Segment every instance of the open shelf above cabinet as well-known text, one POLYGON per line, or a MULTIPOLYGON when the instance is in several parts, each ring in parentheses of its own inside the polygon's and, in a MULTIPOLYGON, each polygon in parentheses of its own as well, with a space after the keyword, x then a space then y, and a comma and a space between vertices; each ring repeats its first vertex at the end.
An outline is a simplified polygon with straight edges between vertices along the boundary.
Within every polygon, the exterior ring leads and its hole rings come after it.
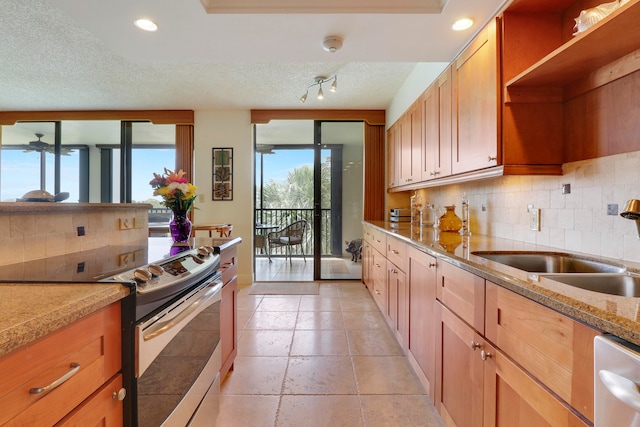
POLYGON ((608 16, 546 56, 508 82, 506 87, 561 87, 566 86, 615 61, 640 49, 640 0, 632 0, 608 16))

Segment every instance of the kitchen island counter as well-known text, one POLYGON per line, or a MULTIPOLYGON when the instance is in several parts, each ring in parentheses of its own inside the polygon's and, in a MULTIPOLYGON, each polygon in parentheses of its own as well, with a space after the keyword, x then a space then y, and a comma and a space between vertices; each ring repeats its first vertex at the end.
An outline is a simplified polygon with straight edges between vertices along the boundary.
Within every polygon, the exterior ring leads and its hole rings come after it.
POLYGON ((490 281, 600 330, 617 336, 640 346, 640 298, 619 296, 585 290, 546 278, 542 275, 533 274, 475 255, 475 251, 542 251, 568 253, 599 261, 603 261, 624 266, 631 273, 640 273, 640 264, 610 259, 538 245, 480 235, 474 235, 463 238, 456 233, 455 239, 443 239, 437 231, 432 228, 411 227, 410 224, 393 224, 381 221, 367 221, 364 225, 376 227, 389 235, 406 242, 422 251, 434 256, 444 262, 448 262, 490 281))

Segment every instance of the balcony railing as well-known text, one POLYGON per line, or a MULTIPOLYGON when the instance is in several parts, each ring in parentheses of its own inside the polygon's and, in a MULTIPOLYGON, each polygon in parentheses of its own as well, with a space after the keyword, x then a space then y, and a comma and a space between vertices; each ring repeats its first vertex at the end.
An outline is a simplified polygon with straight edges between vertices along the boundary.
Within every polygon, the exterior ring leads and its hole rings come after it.
MULTIPOLYGON (((304 255, 313 255, 314 229, 314 225, 315 221, 312 209, 269 208, 271 209, 255 209, 255 220, 256 224, 266 224, 275 227, 270 230, 256 230, 256 234, 262 234, 266 237, 269 231, 279 230, 289 224, 299 220, 306 220, 307 226, 301 247, 304 255)), ((321 255, 334 255, 332 252, 331 213, 331 209, 322 209, 320 217, 322 234, 321 237, 321 255)), ((285 255, 285 251, 284 247, 272 248, 271 256, 285 255)), ((294 248, 293 255, 301 256, 299 248, 294 248)))

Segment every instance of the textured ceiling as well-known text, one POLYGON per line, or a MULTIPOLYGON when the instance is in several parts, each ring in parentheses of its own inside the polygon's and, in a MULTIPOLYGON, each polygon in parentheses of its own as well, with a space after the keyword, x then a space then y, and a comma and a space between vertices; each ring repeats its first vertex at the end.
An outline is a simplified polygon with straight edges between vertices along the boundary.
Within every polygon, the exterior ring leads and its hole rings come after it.
POLYGON ((207 14, 198 0, 0 0, 0 110, 115 109, 196 109, 333 108, 385 109, 418 62, 449 62, 481 25, 499 9, 504 0, 449 0, 440 14, 207 14), (315 76, 338 74, 338 93, 325 92, 325 98, 321 103, 311 94, 303 106, 298 100, 315 76), (132 25, 133 19, 142 16, 151 18, 159 24, 159 31, 153 34, 141 32, 132 25), (336 53, 324 52, 320 43, 328 34, 344 37, 344 47, 336 53), (455 33, 449 29, 453 19, 470 15, 477 24, 467 32, 455 33))

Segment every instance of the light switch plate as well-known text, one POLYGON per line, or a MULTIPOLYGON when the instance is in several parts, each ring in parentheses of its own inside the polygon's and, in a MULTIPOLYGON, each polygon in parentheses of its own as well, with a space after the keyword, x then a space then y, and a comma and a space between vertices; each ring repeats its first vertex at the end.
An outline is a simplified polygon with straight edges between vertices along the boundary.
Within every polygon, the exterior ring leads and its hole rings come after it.
POLYGON ((533 231, 540 231, 540 210, 539 208, 537 209, 531 209, 530 212, 530 230, 533 231))

